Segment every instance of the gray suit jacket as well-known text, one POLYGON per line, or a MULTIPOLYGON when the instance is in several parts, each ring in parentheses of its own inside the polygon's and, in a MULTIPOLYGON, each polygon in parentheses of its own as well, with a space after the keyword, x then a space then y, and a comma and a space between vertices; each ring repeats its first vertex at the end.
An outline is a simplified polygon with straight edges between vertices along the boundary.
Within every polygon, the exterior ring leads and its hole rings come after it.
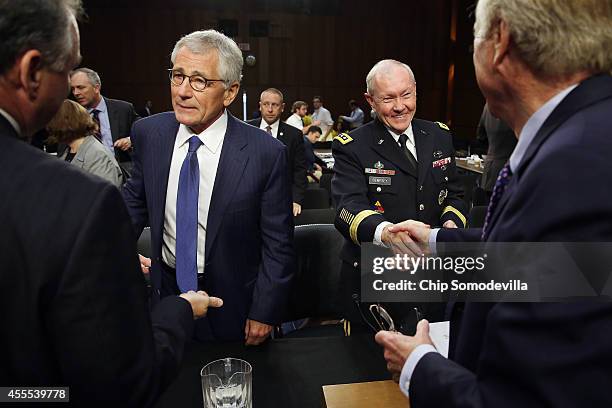
MULTIPOLYGON (((123 180, 123 176, 120 167, 115 159, 108 149, 93 136, 87 136, 81 145, 71 163, 86 171, 105 179, 118 187, 122 186, 123 180)), ((59 158, 64 159, 70 149, 66 149, 59 158)))

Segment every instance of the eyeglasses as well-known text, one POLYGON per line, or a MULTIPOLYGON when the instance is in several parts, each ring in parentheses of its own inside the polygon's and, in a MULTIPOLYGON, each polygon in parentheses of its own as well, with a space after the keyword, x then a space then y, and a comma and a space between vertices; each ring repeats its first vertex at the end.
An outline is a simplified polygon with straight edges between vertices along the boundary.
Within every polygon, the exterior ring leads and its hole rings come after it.
POLYGON ((369 310, 374 320, 379 327, 379 330, 396 332, 395 325, 392 318, 386 310, 381 306, 377 304, 373 304, 369 306, 369 310))
POLYGON ((212 83, 217 82, 226 82, 225 80, 219 79, 208 79, 200 75, 186 75, 180 71, 176 71, 172 69, 168 69, 169 73, 169 78, 172 84, 176 86, 182 85, 185 79, 188 78, 189 83, 192 89, 196 91, 201 92, 212 85, 212 83))
MULTIPOLYGON (((369 306, 369 310, 374 320, 378 326, 379 330, 395 332, 399 332, 396 328, 393 320, 390 315, 383 307, 378 304, 373 304, 369 306)), ((424 317, 416 306, 414 309, 416 315, 417 323, 424 317)))

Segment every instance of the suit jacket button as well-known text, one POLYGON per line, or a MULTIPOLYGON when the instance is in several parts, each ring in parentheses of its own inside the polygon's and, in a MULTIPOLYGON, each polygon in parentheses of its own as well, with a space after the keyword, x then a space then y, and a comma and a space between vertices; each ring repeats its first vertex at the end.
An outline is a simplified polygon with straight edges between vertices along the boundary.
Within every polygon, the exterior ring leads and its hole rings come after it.
POLYGON ((357 268, 359 264, 358 262, 354 262, 353 265, 356 269, 357 268))
POLYGON ((419 210, 422 211, 426 208, 425 207, 424 204, 420 204, 419 206, 419 210))

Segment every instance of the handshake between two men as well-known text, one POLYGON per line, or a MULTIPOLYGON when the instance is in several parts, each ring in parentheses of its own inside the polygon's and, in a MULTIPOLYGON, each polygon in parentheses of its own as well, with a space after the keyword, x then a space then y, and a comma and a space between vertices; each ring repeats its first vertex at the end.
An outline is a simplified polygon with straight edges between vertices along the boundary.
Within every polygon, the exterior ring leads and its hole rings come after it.
MULTIPOLYGON (((431 231, 430 225, 414 220, 407 220, 396 224, 391 224, 384 227, 381 236, 381 241, 396 254, 406 254, 416 256, 429 253, 429 239, 431 231)), ((444 228, 457 228, 457 225, 451 219, 442 224, 444 228)))

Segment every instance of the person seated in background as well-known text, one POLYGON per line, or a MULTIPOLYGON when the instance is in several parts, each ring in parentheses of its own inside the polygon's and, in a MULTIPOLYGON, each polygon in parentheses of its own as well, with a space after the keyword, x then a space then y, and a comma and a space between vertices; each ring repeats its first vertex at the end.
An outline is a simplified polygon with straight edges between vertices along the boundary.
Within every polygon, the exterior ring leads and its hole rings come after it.
POLYGON ((322 129, 316 126, 311 126, 308 131, 308 132, 304 137, 304 148, 306 163, 306 168, 309 182, 319 182, 325 163, 314 153, 313 144, 318 141, 322 133, 322 129))
POLYGON ((349 106, 351 110, 350 116, 341 115, 339 118, 344 122, 348 123, 351 130, 359 127, 363 125, 364 121, 364 113, 362 109, 358 105, 355 100, 349 100, 349 106))
POLYGON ((124 181, 121 169, 111 153, 94 135, 98 127, 86 109, 76 102, 69 100, 64 100, 59 110, 49 123, 47 129, 52 140, 69 146, 59 157, 60 158, 77 166, 85 171, 100 177, 119 187, 124 181))
POLYGON ((319 120, 312 121, 311 117, 307 117, 308 104, 303 101, 295 101, 292 106, 292 115, 287 118, 286 123, 302 131, 302 134, 306 134, 311 126, 319 126, 320 122, 319 120))

